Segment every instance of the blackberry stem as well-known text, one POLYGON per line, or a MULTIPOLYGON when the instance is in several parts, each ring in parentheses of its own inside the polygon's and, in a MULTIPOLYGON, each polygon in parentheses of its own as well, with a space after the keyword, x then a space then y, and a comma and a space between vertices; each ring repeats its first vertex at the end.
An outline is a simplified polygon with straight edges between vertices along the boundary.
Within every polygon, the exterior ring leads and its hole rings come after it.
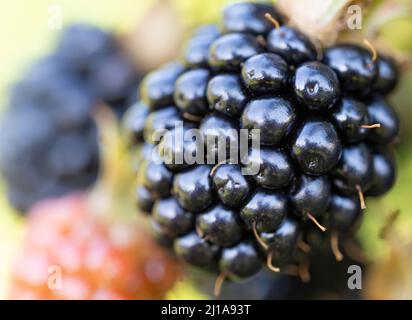
POLYGON ((365 45, 369 48, 372 54, 372 63, 374 64, 376 61, 378 57, 378 56, 377 52, 375 48, 371 43, 369 40, 365 39, 363 41, 365 45))
POLYGON ((215 297, 219 297, 221 293, 222 286, 227 277, 226 273, 222 272, 217 277, 215 281, 214 288, 213 292, 215 297))
POLYGON ((265 18, 269 21, 274 25, 276 29, 279 29, 280 27, 280 25, 278 21, 269 13, 265 13, 265 18))
POLYGON ((267 265, 268 269, 274 272, 280 272, 280 268, 274 266, 272 263, 273 252, 271 251, 270 251, 267 256, 267 265))
POLYGON ((366 124, 359 126, 362 128, 368 129, 379 128, 381 127, 381 124, 379 123, 375 123, 377 124, 366 124))
POLYGON ((364 195, 362 189, 360 185, 356 185, 356 189, 358 193, 360 203, 361 207, 362 210, 366 209, 366 203, 364 197, 364 195))
POLYGON ((327 230, 324 226, 319 223, 315 217, 308 212, 306 214, 309 219, 323 232, 325 232, 327 230))
POLYGON ((253 221, 252 230, 253 228, 253 233, 256 239, 261 246, 266 250, 268 250, 269 246, 264 242, 258 233, 256 227, 256 221, 253 221))
POLYGON ((226 159, 224 160, 219 162, 213 166, 209 174, 210 177, 212 177, 215 173, 218 168, 222 165, 227 163, 229 160, 230 159, 226 159))
POLYGON ((338 235, 336 230, 332 230, 331 235, 331 239, 330 237, 331 243, 331 248, 336 260, 338 261, 342 261, 343 260, 343 256, 339 248, 339 242, 338 235))

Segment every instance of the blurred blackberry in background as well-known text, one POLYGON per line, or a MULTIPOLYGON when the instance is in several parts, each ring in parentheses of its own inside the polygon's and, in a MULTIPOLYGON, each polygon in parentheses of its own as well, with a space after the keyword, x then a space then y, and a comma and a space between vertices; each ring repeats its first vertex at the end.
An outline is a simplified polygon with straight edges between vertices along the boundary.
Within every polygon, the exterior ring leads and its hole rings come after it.
POLYGON ((172 64, 151 73, 143 81, 140 90, 142 99, 126 117, 128 134, 146 154, 140 158, 137 168, 137 197, 139 209, 150 215, 155 237, 188 263, 219 274, 216 283, 217 289, 225 278, 236 280, 253 276, 266 264, 271 271, 288 273, 292 269, 306 281, 309 277, 304 267, 312 258, 308 244, 315 249, 329 243, 337 260, 342 260, 341 243, 353 237, 365 204, 365 196, 382 195, 391 188, 395 180, 396 165, 388 150, 398 133, 400 121, 384 97, 396 84, 397 73, 395 65, 389 60, 374 59, 372 52, 356 44, 333 46, 320 53, 304 33, 285 25, 274 7, 264 4, 239 3, 226 7, 219 35, 216 27, 206 26, 195 32, 188 46, 195 51, 186 50, 182 65, 172 64), (253 135, 249 131, 249 145, 241 151, 238 143, 242 135, 239 129, 260 130, 260 145, 253 144, 253 135), (183 122, 180 138, 174 125, 178 119, 183 122), (253 173, 246 176, 242 169, 259 168, 253 173), (200 136, 186 136, 197 128, 200 136), (163 133, 160 140, 154 139, 153 133, 163 133), (228 145, 234 145, 236 153, 229 153, 228 145), (313 241, 312 232, 320 235, 320 240, 313 241), (218 140, 226 142, 225 147, 219 149, 218 140), (170 210, 158 210, 166 205, 171 206, 170 210), (224 154, 223 160, 218 156, 221 150, 224 154), (203 163, 193 161, 200 158, 203 163))
POLYGON ((99 153, 98 136, 93 115, 102 104, 107 105, 120 116, 137 96, 136 87, 141 76, 128 59, 114 35, 87 24, 75 24, 64 30, 53 52, 33 64, 16 84, 11 88, 8 107, 2 119, 0 139, 0 169, 6 179, 8 194, 11 204, 17 209, 24 212, 34 203, 43 198, 62 195, 68 192, 89 187, 96 180, 99 169, 99 153))

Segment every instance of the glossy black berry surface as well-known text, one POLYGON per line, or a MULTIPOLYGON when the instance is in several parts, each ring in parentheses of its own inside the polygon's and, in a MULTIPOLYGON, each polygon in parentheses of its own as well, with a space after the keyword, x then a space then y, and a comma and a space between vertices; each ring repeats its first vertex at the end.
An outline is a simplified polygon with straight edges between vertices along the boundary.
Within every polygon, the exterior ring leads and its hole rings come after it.
POLYGON ((271 191, 261 188, 263 189, 257 189, 251 196, 240 212, 241 217, 250 230, 255 226, 258 231, 272 231, 277 229, 277 228, 283 220, 287 213, 288 205, 288 201, 286 195, 281 192, 271 191))
POLYGON ((141 211, 146 213, 150 213, 153 207, 154 203, 154 199, 151 192, 146 188, 142 186, 138 186, 135 193, 136 197, 136 202, 137 206, 141 211))
MULTIPOLYGON (((320 43, 314 44, 304 32, 286 24, 271 4, 245 2, 226 6, 220 26, 207 25, 195 31, 185 48, 182 65, 175 64, 172 72, 160 67, 158 79, 152 82, 152 90, 162 89, 150 99, 143 95, 138 104, 147 106, 140 116, 146 120, 129 125, 134 141, 140 145, 140 156, 135 159, 139 188, 136 197, 141 211, 148 212, 155 238, 189 264, 220 275, 216 279, 216 289, 224 279, 239 280, 253 276, 266 264, 269 270, 284 273, 296 272, 305 277, 303 268, 313 257, 309 250, 329 246, 338 260, 339 239, 345 237, 351 241, 369 196, 382 196, 395 183, 396 167, 394 159, 389 151, 399 132, 399 119, 386 101, 386 95, 393 90, 398 78, 397 70, 389 59, 355 44, 322 48, 320 43), (154 173, 145 172, 149 166, 154 173), (161 140, 154 139, 160 132, 161 140)), ((152 73, 143 82, 141 92, 147 91, 152 73)))
POLYGON ((288 65, 283 58, 278 55, 270 53, 263 53, 254 56, 245 61, 242 67, 241 72, 243 82, 245 85, 253 94, 258 95, 271 94, 280 93, 286 86, 289 74, 288 65))
POLYGON ((173 248, 174 239, 176 239, 174 237, 166 233, 158 223, 151 219, 149 227, 149 230, 151 234, 157 243, 164 247, 169 249, 173 248))
POLYGON ((177 106, 182 112, 186 112, 192 115, 199 116, 205 114, 208 110, 206 95, 207 86, 210 75, 208 69, 194 69, 184 73, 180 75, 176 82, 176 87, 174 93, 174 100, 177 106))
POLYGON ((338 79, 334 71, 326 65, 319 62, 308 62, 299 66, 296 70, 292 80, 292 85, 295 95, 299 102, 311 110, 316 111, 322 111, 324 112, 334 106, 338 99, 340 94, 340 88, 338 79))
POLYGON ((199 129, 202 134, 206 150, 206 159, 215 164, 226 159, 232 158, 230 153, 236 153, 232 156, 237 156, 237 151, 239 138, 238 127, 237 123, 230 118, 216 113, 207 115, 201 122, 199 129))
POLYGON ((300 175, 292 185, 288 192, 291 206, 292 209, 295 214, 300 217, 305 217, 308 213, 314 216, 321 216, 327 209, 329 205, 331 194, 331 185, 328 177, 324 176, 318 176, 300 175))
POLYGON ((196 213, 200 212, 206 209, 214 202, 215 196, 212 183, 209 176, 211 168, 206 165, 199 165, 187 171, 175 175, 173 186, 173 193, 180 205, 187 210, 196 213))
POLYGON ((394 141, 398 135, 399 131, 400 121, 397 115, 391 106, 383 98, 379 97, 375 97, 367 103, 367 106, 370 122, 374 124, 379 124, 380 127, 369 131, 368 135, 368 139, 373 143, 380 144, 388 144, 394 141))
POLYGON ((207 91, 207 96, 210 108, 220 112, 230 117, 236 118, 241 114, 248 100, 248 97, 239 77, 232 74, 218 74, 209 81, 207 91))
POLYGON ((301 231, 298 222, 288 218, 283 220, 283 221, 276 231, 272 232, 264 232, 260 233, 260 236, 265 243, 269 246, 268 250, 272 255, 272 264, 277 265, 287 262, 296 250, 296 246, 299 239, 301 235, 301 231))
POLYGON ((143 102, 147 105, 154 110, 163 107, 170 105, 174 103, 173 99, 175 87, 175 83, 178 76, 182 73, 184 69, 182 65, 178 63, 170 63, 162 68, 147 75, 142 83, 140 87, 140 96, 143 102))
POLYGON ((222 36, 214 41, 211 45, 209 51, 209 57, 208 62, 211 67, 218 70, 233 71, 239 71, 241 63, 247 59, 261 52, 262 48, 256 38, 249 34, 237 33, 231 33, 222 36))
POLYGON ((241 124, 242 128, 251 130, 256 129, 260 131, 260 144, 265 145, 278 145, 286 139, 297 123, 297 116, 294 107, 290 101, 279 97, 266 97, 268 98, 251 99, 247 105, 241 117, 241 124))
POLYGON ((331 203, 328 211, 329 213, 327 223, 328 228, 332 230, 337 230, 339 233, 344 234, 349 231, 353 228, 360 218, 361 214, 361 209, 360 205, 359 200, 356 196, 344 196, 337 194, 333 194, 331 198, 331 203))
POLYGON ((184 61, 186 66, 193 67, 207 67, 208 54, 210 45, 220 34, 218 28, 214 25, 207 25, 200 28, 194 32, 193 38, 189 40, 186 46, 184 53, 184 61))
POLYGON ((250 192, 252 187, 248 178, 248 177, 242 174, 242 170, 240 166, 236 165, 228 164, 223 164, 216 169, 212 176, 213 182, 214 187, 219 198, 222 203, 227 206, 235 208, 239 208, 246 199, 250 192))
POLYGON ((281 56, 292 65, 298 65, 304 62, 309 61, 316 60, 317 56, 316 48, 306 35, 305 35, 297 29, 286 26, 282 26, 274 29, 267 35, 267 45, 268 51, 275 53, 281 56))
POLYGON ((281 23, 281 16, 270 3, 256 3, 240 2, 226 7, 223 12, 223 29, 227 32, 237 32, 252 33, 257 35, 269 32, 274 26, 265 18, 265 14, 268 13, 272 15, 276 19, 281 23))
POLYGON ((340 44, 342 45, 337 45, 326 50, 324 56, 324 62, 328 65, 335 71, 339 78, 342 86, 342 90, 352 94, 363 95, 370 91, 374 83, 378 76, 378 65, 372 61, 372 53, 362 47, 351 44, 340 44))
POLYGON ((208 267, 212 266, 216 261, 219 251, 219 247, 215 245, 211 244, 197 235, 197 234, 193 232, 178 238, 174 242, 174 250, 177 255, 178 256, 188 263, 194 266, 201 267, 208 267))
POLYGON ((178 236, 186 233, 191 230, 192 226, 194 222, 194 215, 180 207, 175 198, 171 198, 157 200, 153 208, 152 215, 153 218, 163 230, 166 233, 172 236, 178 236))
POLYGON ((369 187, 367 191, 367 195, 372 196, 380 196, 386 193, 391 189, 395 182, 396 178, 396 167, 395 160, 394 156, 390 150, 380 151, 378 150, 373 153, 372 158, 372 176, 369 187))
POLYGON ((262 147, 259 149, 251 148, 247 156, 243 161, 244 166, 252 170, 256 167, 256 171, 253 178, 258 185, 270 189, 279 189, 288 185, 292 179, 294 174, 292 162, 287 153, 279 149, 270 147, 262 147))
POLYGON ((370 182, 372 174, 372 154, 368 146, 362 143, 354 145, 346 146, 343 148, 342 157, 333 172, 333 183, 340 191, 348 193, 356 192, 359 187, 363 190, 366 190, 370 182))
POLYGON ((230 248, 223 249, 222 256, 219 262, 220 270, 232 278, 247 278, 252 276, 258 272, 262 267, 262 263, 258 253, 252 242, 241 242, 238 244, 230 248))
POLYGON ((230 246, 239 241, 242 235, 242 228, 240 220, 236 212, 221 205, 218 205, 197 216, 196 221, 196 229, 204 239, 220 246, 230 246))
POLYGON ((333 124, 337 127, 342 137, 343 141, 352 143, 353 142, 358 142, 364 139, 367 135, 370 129, 364 127, 370 124, 368 110, 365 104, 358 100, 351 98, 343 97, 335 107, 331 115, 332 120, 333 124))
POLYGON ((159 143, 163 135, 169 130, 174 128, 177 122, 181 121, 178 110, 173 106, 169 106, 156 111, 149 114, 146 120, 144 130, 143 132, 145 141, 152 144, 159 143))
POLYGON ((165 197, 169 195, 173 180, 173 175, 163 164, 159 164, 154 162, 148 162, 143 166, 142 170, 144 170, 143 186, 151 192, 158 197, 165 197))
POLYGON ((373 91, 382 94, 386 94, 392 91, 395 87, 398 81, 399 75, 399 71, 394 60, 392 58, 380 55, 377 62, 379 70, 378 76, 373 85, 373 91))
POLYGON ((342 150, 341 140, 334 126, 329 122, 324 120, 310 119, 302 124, 299 129, 298 129, 292 142, 292 154, 303 172, 307 174, 325 174, 334 168, 337 164, 341 156, 342 150))
POLYGON ((124 117, 124 127, 126 131, 130 136, 126 139, 132 143, 139 143, 144 141, 143 134, 146 121, 149 114, 149 108, 145 104, 141 102, 137 102, 128 109, 124 117))

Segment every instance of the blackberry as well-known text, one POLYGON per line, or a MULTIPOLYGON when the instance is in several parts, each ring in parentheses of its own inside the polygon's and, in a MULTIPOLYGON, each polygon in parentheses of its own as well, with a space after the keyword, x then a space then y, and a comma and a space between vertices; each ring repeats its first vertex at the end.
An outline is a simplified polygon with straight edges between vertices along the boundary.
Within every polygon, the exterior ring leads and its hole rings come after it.
POLYGON ((271 232, 262 232, 260 235, 261 239, 267 244, 269 253, 270 254, 269 259, 271 260, 271 264, 280 265, 288 262, 290 258, 293 254, 296 249, 298 241, 301 235, 301 231, 299 226, 297 222, 287 218, 280 225, 275 231, 271 232))
POLYGON ((340 94, 340 88, 337 76, 333 70, 324 64, 314 61, 316 62, 308 62, 301 65, 297 68, 293 77, 292 84, 293 89, 298 101, 310 109, 316 111, 326 111, 334 105, 338 99, 340 94))
POLYGON ((242 75, 242 79, 246 87, 252 92, 258 95, 278 93, 285 88, 289 72, 287 63, 278 55, 270 53, 263 53, 254 56, 245 61, 242 67, 241 73, 242 75))
POLYGON ((287 26, 280 26, 270 31, 267 37, 267 47, 268 51, 279 55, 285 59, 289 63, 294 66, 299 65, 304 62, 316 60, 317 56, 316 48, 315 47, 308 37, 298 30, 287 26))
POLYGON ((366 190, 370 183, 372 175, 372 155, 370 149, 363 142, 358 144, 348 146, 343 149, 342 156, 338 164, 332 173, 334 186, 342 192, 349 194, 362 190, 366 190))
POLYGON ((164 231, 172 236, 178 236, 184 234, 189 231, 192 227, 194 218, 192 213, 185 211, 178 205, 177 201, 173 198, 168 198, 157 201, 153 209, 153 218, 164 231))
POLYGON ((262 147, 259 149, 251 148, 247 156, 243 161, 246 166, 251 168, 255 167, 259 167, 259 172, 255 175, 253 177, 256 183, 260 186, 270 189, 279 189, 288 185, 292 179, 293 175, 293 168, 292 161, 285 152, 280 149, 267 147, 262 147))
POLYGON ((216 264, 219 251, 219 246, 211 244, 204 239, 202 239, 196 232, 192 232, 178 238, 174 242, 174 250, 178 257, 189 263, 194 266, 201 267, 212 267, 216 264))
POLYGON ((209 81, 207 91, 207 96, 210 108, 220 112, 230 117, 238 117, 242 112, 247 102, 247 94, 240 81, 239 77, 231 74, 221 74, 214 77, 209 81))
POLYGON ((359 46, 352 44, 340 44, 326 50, 324 56, 324 62, 332 68, 337 74, 340 80, 343 90, 349 93, 363 96, 369 92, 378 76, 378 72, 379 68, 378 64, 373 62, 371 53, 367 50, 359 46))
POLYGON ((132 143, 139 143, 144 141, 143 137, 145 124, 147 118, 149 114, 149 110, 148 106, 141 102, 139 102, 132 105, 127 111, 124 117, 124 127, 126 132, 131 135, 126 139, 132 143))
POLYGON ((182 112, 186 112, 192 115, 199 116, 205 114, 208 110, 206 95, 206 91, 208 82, 210 75, 208 69, 194 69, 184 73, 178 78, 176 82, 176 86, 174 94, 174 100, 177 106, 182 112))
POLYGON ((142 186, 138 186, 136 190, 135 196, 136 198, 137 206, 141 211, 146 213, 150 213, 152 209, 154 204, 154 200, 152 199, 151 192, 146 188, 142 186))
POLYGON ((278 97, 253 99, 249 101, 241 117, 241 124, 243 129, 256 129, 260 130, 260 138, 261 144, 268 145, 278 145, 284 141, 296 124, 297 116, 292 103, 288 100, 278 97))
POLYGON ((258 35, 266 34, 273 29, 271 22, 264 18, 265 14, 269 13, 279 21, 282 19, 280 15, 272 5, 268 3, 236 3, 225 8, 223 12, 223 30, 227 32, 237 32, 252 33, 258 35))
POLYGON ((251 57, 261 52, 262 49, 257 39, 251 35, 240 33, 231 33, 222 36, 215 40, 211 45, 209 49, 209 55, 208 62, 213 69, 228 71, 239 71, 242 62, 251 57))
POLYGON ((328 177, 324 176, 320 176, 300 175, 294 182, 288 192, 290 200, 290 203, 295 214, 300 217, 305 217, 309 214, 316 217, 321 216, 328 209, 331 195, 331 184, 328 177))
MULTIPOLYGON (((62 33, 53 52, 33 64, 10 90, 8 106, 3 118, 0 130, 0 169, 7 183, 8 193, 11 204, 23 214, 37 201, 54 196, 60 196, 73 191, 86 189, 96 181, 100 169, 98 135, 96 126, 92 114, 99 105, 106 104, 117 114, 121 115, 128 106, 136 90, 136 86, 140 77, 138 72, 122 51, 113 34, 103 31, 96 27, 84 24, 76 24, 66 28, 62 33)), ((143 121, 139 123, 135 120, 130 125, 135 132, 135 142, 143 141, 142 132, 143 121)), ((148 111, 139 108, 138 118, 143 118, 148 111)))
MULTIPOLYGON (((189 44, 195 53, 185 52, 184 65, 170 71, 163 68, 150 74, 141 84, 142 101, 137 103, 149 106, 149 114, 142 110, 141 117, 146 118, 142 146, 143 158, 138 177, 156 175, 160 167, 168 182, 155 191, 142 179, 137 179, 144 191, 138 202, 143 204, 143 212, 154 203, 150 214, 155 236, 172 250, 189 264, 221 274, 216 281, 217 290, 225 279, 238 280, 252 276, 266 263, 271 271, 288 272, 309 258, 307 242, 311 242, 315 233, 321 244, 325 238, 316 227, 331 234, 333 253, 339 258, 338 238, 354 236, 351 231, 360 219, 365 196, 379 196, 390 189, 395 179, 395 164, 387 149, 398 133, 399 125, 396 115, 383 96, 392 90, 397 80, 396 68, 385 60, 375 60, 370 52, 358 45, 338 45, 324 50, 316 47, 304 33, 283 23, 277 11, 265 4, 241 3, 226 7, 221 30, 208 25, 195 33, 189 44), (195 223, 181 230, 179 221, 184 211, 194 216, 195 223), (157 208, 166 201, 174 204, 168 215, 160 213, 157 208), (190 132, 197 133, 179 143, 175 139, 190 132), (163 134, 160 141, 153 141, 151 137, 160 130, 163 134), (159 149, 152 158, 147 158, 148 150, 159 149), (179 119, 182 123, 177 127, 172 127, 179 119), (380 72, 380 63, 387 64, 380 72)), ((141 123, 130 127, 139 141, 142 130, 141 123)))
POLYGON ((209 176, 211 168, 206 165, 199 165, 185 172, 182 172, 175 175, 173 185, 173 193, 182 207, 192 212, 197 213, 201 212, 206 209, 211 205, 212 205, 215 199, 215 195, 213 191, 213 186, 209 176))
POLYGON ((303 172, 309 174, 324 174, 331 171, 337 164, 341 156, 342 150, 342 145, 341 140, 334 126, 328 121, 314 118, 316 119, 309 119, 302 123, 298 129, 293 140, 292 147, 292 154, 303 172))
POLYGON ((347 233, 351 231, 360 217, 361 213, 361 208, 357 197, 351 196, 344 196, 336 193, 332 195, 329 210, 327 217, 327 226, 332 230, 336 230, 342 235, 347 233))
POLYGON ((286 215, 288 207, 287 197, 284 193, 272 191, 264 189, 257 189, 240 211, 240 215, 248 228, 251 229, 255 229, 259 231, 273 231, 280 225, 286 215))
POLYGON ((332 121, 339 131, 344 141, 351 143, 356 142, 362 141, 368 134, 369 118, 368 110, 364 103, 360 101, 351 98, 343 97, 335 107, 331 115, 332 121))
POLYGON ((196 224, 197 232, 201 234, 203 238, 215 244, 222 246, 230 246, 238 242, 242 235, 242 228, 236 212, 226 209, 222 205, 218 205, 197 216, 196 224))
POLYGON ((396 176, 396 167, 395 160, 394 156, 391 151, 387 149, 382 151, 378 150, 375 150, 372 155, 372 175, 369 186, 367 190, 367 195, 372 196, 380 196, 386 193, 392 187, 395 182, 396 176))
POLYGON ((200 68, 209 66, 207 63, 209 47, 214 40, 219 37, 220 33, 217 27, 213 25, 207 25, 198 29, 194 34, 192 39, 187 43, 184 54, 184 58, 185 64, 189 67, 200 67, 200 68))
POLYGON ((249 194, 252 187, 246 176, 242 175, 241 169, 238 165, 224 164, 216 168, 212 176, 213 184, 217 194, 221 202, 225 205, 229 207, 238 208, 245 200, 249 194))
POLYGON ((399 76, 399 71, 393 59, 389 57, 380 55, 378 59, 378 67, 379 69, 377 78, 373 85, 373 91, 383 94, 387 94, 393 90, 396 86, 399 76))
POLYGON ((238 124, 232 119, 216 113, 211 113, 204 117, 201 122, 199 128, 202 135, 206 150, 206 158, 208 162, 216 163, 214 162, 218 158, 220 162, 219 156, 229 157, 236 156, 231 154, 233 147, 238 145, 239 138, 238 131, 238 124), (219 147, 223 145, 225 148, 219 147))
POLYGON ((166 166, 158 161, 147 161, 143 163, 141 172, 143 172, 142 181, 142 185, 146 188, 153 194, 161 198, 167 197, 170 193, 173 181, 173 177, 172 173, 168 170, 166 166))
POLYGON ((150 113, 147 117, 144 128, 143 133, 145 141, 152 144, 160 142, 160 138, 169 130, 175 127, 176 123, 181 120, 178 110, 173 106, 169 106, 156 111, 150 113))
POLYGON ((252 276, 258 272, 262 268, 262 263, 258 252, 253 243, 246 241, 239 243, 235 246, 223 249, 221 258, 219 262, 219 266, 223 274, 225 274, 231 278, 246 278, 252 276))
POLYGON ((142 82, 140 86, 140 96, 142 101, 152 109, 150 110, 155 110, 168 105, 173 105, 173 98, 175 87, 175 83, 178 76, 183 72, 184 68, 180 63, 169 63, 158 70, 151 73, 146 76, 142 82))
POLYGON ((367 103, 368 112, 371 123, 379 124, 379 127, 369 131, 368 136, 368 140, 373 144, 388 144, 392 142, 397 138, 399 131, 399 119, 397 115, 393 109, 383 98, 375 96, 367 103))

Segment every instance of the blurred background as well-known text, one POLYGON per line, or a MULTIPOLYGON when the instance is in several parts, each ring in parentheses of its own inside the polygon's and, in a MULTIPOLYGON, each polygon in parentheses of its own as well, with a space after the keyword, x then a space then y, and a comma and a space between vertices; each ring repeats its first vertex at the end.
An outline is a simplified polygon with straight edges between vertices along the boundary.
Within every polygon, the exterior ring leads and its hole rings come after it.
MULTIPOLYGON (((117 49, 134 71, 132 75, 122 73, 122 67, 114 67, 119 73, 118 81, 111 79, 121 88, 122 75, 128 79, 132 78, 136 85, 120 98, 116 92, 106 98, 107 91, 103 88, 98 100, 111 108, 114 114, 122 114, 126 105, 132 103, 138 80, 148 71, 166 62, 179 57, 184 40, 195 26, 218 20, 223 5, 235 1, 217 0, 154 0, 136 1, 128 0, 108 1, 90 0, 86 2, 78 0, 35 1, 16 0, 11 2, 1 1, 0 8, 2 26, 0 33, 2 66, 0 76, 0 111, 3 115, 13 96, 25 95, 26 84, 15 86, 34 62, 56 50, 56 44, 67 26, 80 22, 94 25, 111 34, 116 40, 117 49)), ((412 298, 412 212, 409 203, 412 192, 412 127, 407 123, 412 116, 412 74, 411 70, 412 36, 412 0, 373 0, 372 11, 365 20, 362 32, 382 48, 394 55, 402 64, 402 79, 390 100, 402 119, 400 143, 397 147, 398 173, 397 183, 389 194, 377 200, 369 201, 363 224, 358 234, 359 245, 363 248, 363 259, 369 261, 361 292, 349 297, 404 299, 412 298), (399 211, 399 215, 383 239, 379 234, 394 211, 399 211)), ((0 179, 0 299, 6 299, 10 291, 9 284, 16 272, 15 264, 27 225, 27 220, 10 204, 4 182, 0 179)), ((167 298, 182 299, 208 298, 211 291, 210 279, 195 274, 190 277, 176 276, 179 280, 165 287, 163 292, 167 298)), ((281 278, 273 280, 274 285, 262 291, 261 284, 266 283, 267 275, 263 274, 251 286, 251 292, 256 291, 256 295, 250 298, 281 298, 282 288, 289 288, 291 297, 295 296, 292 290, 300 290, 301 294, 311 296, 309 285, 303 286, 281 278)), ((116 179, 127 176, 125 166, 126 156, 121 152, 115 132, 103 138, 104 142, 119 149, 119 154, 106 156, 106 161, 116 179)), ((333 283, 333 278, 327 283, 319 284, 315 297, 341 298, 339 292, 328 292, 328 283, 333 283)), ((338 287, 345 287, 346 268, 350 260, 334 271, 340 278, 338 287)), ((113 128, 117 118, 113 114, 101 117, 107 128, 113 128)), ((114 188, 113 176, 102 174, 112 185, 110 190, 125 190, 126 186, 114 188)), ((233 293, 236 289, 227 288, 227 297, 238 297, 233 293)), ((344 36, 354 38, 359 37, 358 30, 344 36)), ((124 211, 133 211, 133 204, 128 206, 123 203, 124 211)), ((32 205, 24 203, 20 205, 25 211, 32 205)), ((54 76, 53 72, 41 74, 45 77, 54 76)), ((163 295, 149 295, 157 299, 163 295)), ((66 86, 55 88, 66 90, 66 86)), ((43 124, 39 123, 39 132, 43 124)))

